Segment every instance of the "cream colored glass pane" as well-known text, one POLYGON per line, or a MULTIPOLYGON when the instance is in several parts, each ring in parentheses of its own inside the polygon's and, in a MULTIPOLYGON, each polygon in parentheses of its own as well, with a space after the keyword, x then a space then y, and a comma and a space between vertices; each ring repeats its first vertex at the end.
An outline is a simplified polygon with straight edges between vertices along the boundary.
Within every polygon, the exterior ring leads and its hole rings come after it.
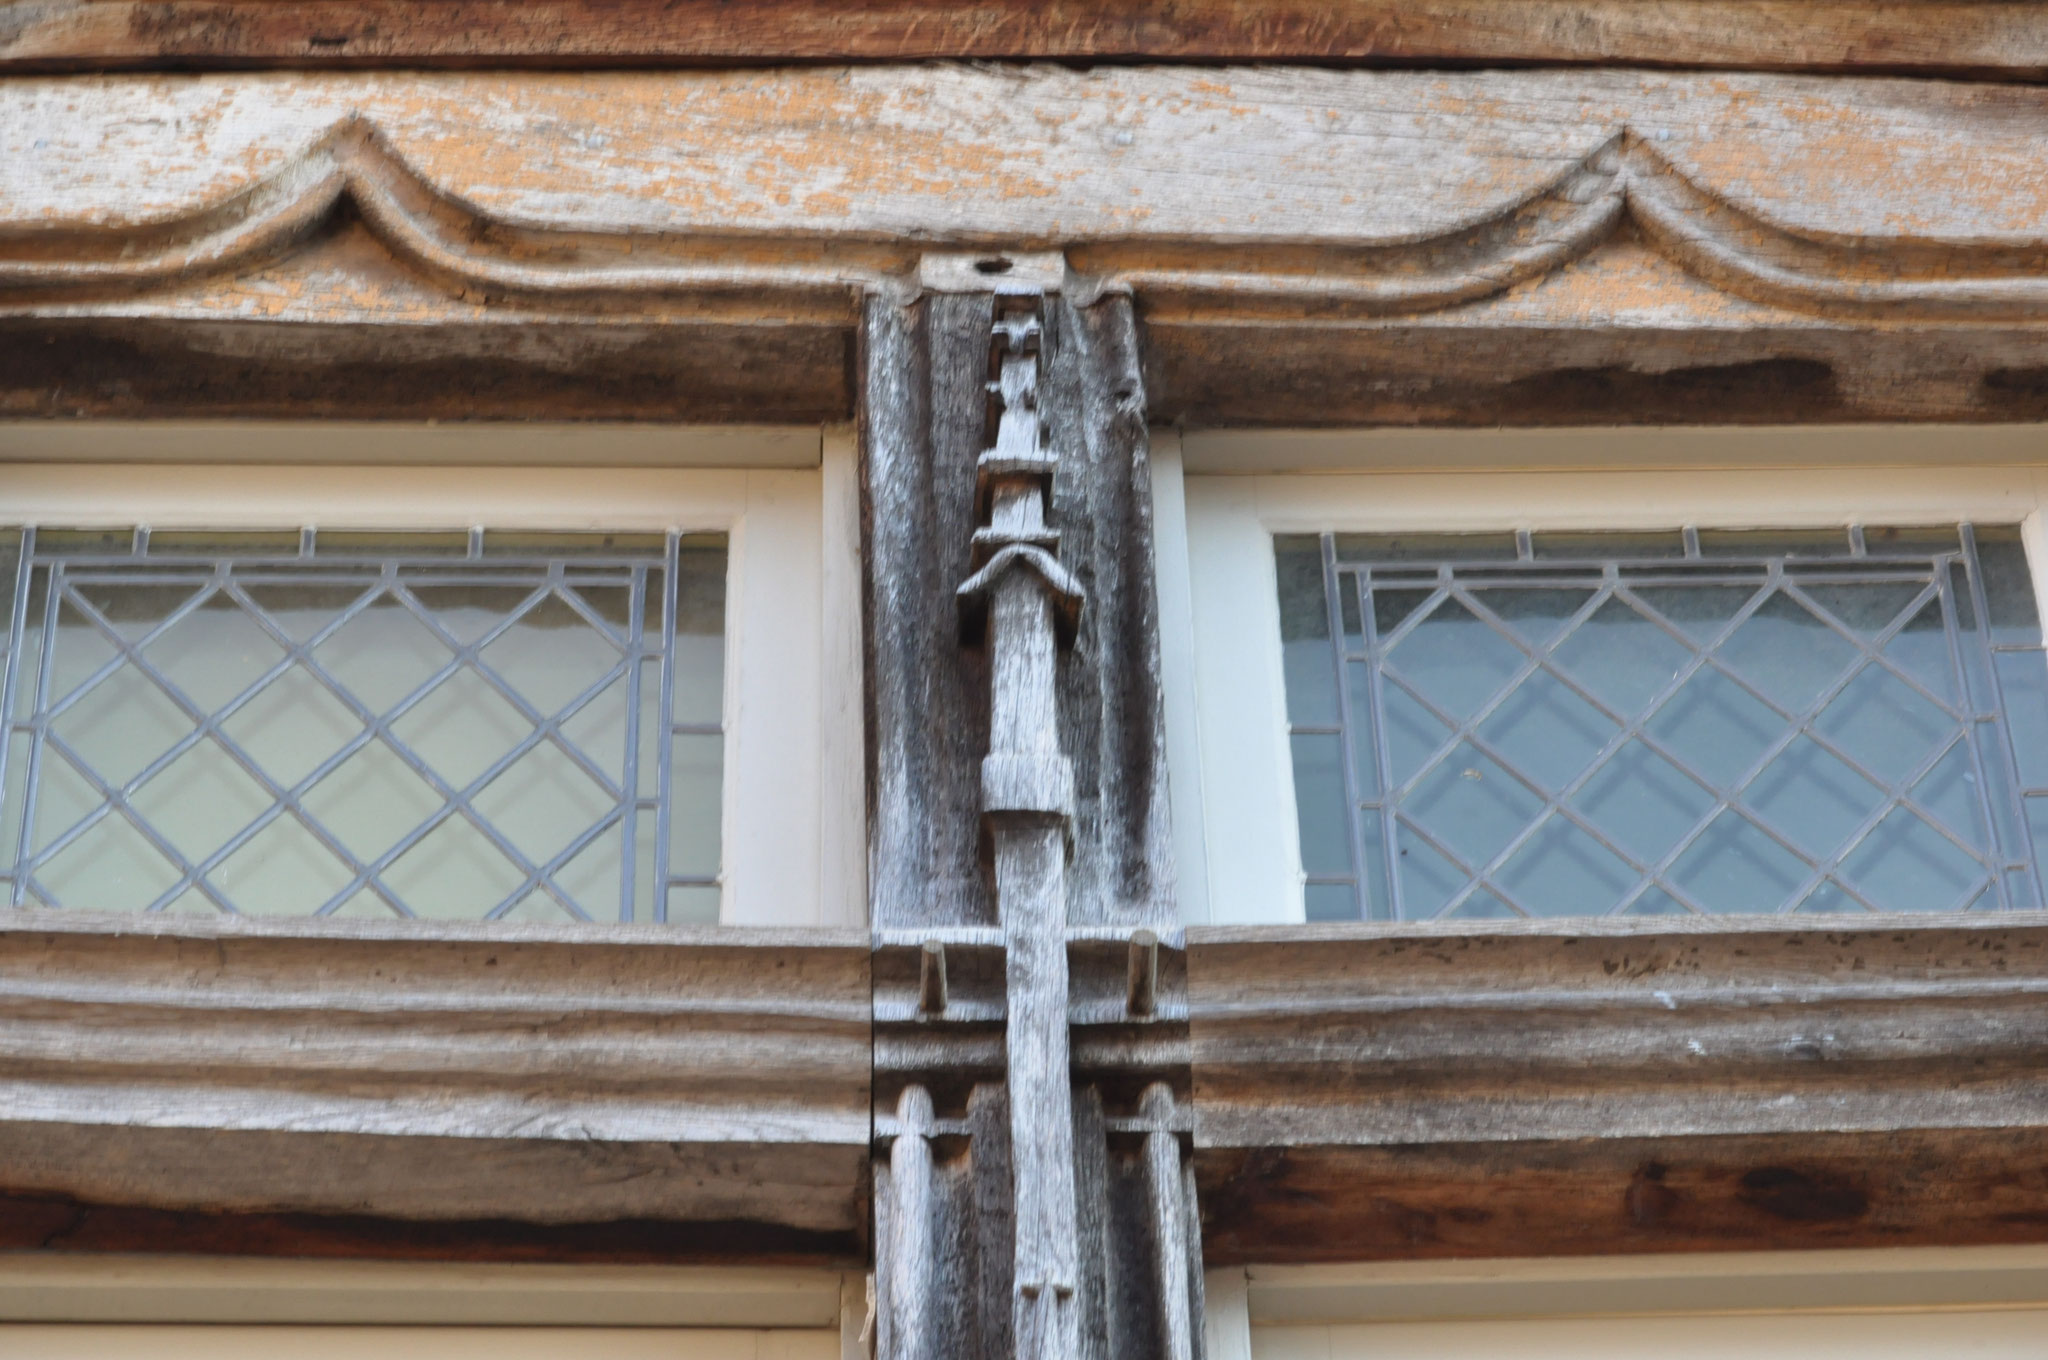
POLYGON ((669 886, 714 887, 720 872, 725 539, 709 535, 683 539, 671 585, 661 537, 492 536, 483 556, 457 560, 468 539, 316 534, 310 557, 299 554, 300 535, 158 535, 138 552, 135 534, 46 534, 61 556, 35 555, 26 623, 56 601, 54 638, 25 627, 16 666, 17 721, 45 712, 51 737, 39 754, 18 735, 8 748, 6 872, 26 852, 17 899, 93 909, 532 919, 660 919, 669 886), (679 752, 667 822, 654 806, 670 752, 679 752), (12 844, 34 799, 25 846, 12 844), (662 628, 673 617, 677 645, 667 648, 662 628))
POLYGON ((715 735, 685 734, 675 737, 672 757, 669 872, 676 877, 711 876, 718 871, 720 838, 720 795, 722 784, 722 739, 715 735))

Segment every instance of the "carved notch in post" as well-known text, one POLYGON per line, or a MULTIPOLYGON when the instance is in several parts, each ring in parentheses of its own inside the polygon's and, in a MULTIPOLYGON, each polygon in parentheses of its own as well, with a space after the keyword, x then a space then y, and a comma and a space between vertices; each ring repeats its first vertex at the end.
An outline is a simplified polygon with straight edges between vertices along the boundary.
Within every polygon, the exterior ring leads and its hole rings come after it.
POLYGON ((977 463, 977 506, 987 522, 974 533, 975 573, 958 590, 969 635, 985 632, 991 660, 991 737, 981 773, 982 805, 993 846, 997 905, 1006 950, 1007 1054, 1015 1216, 1013 1330, 1018 1360, 1068 1360, 1076 1354, 1077 1221, 1074 1182, 1072 1098, 1069 1073, 1065 866, 1071 843, 1074 784, 1071 765, 1059 747, 1055 682, 1059 639, 1071 639, 1082 591, 1054 556, 1059 540, 1046 518, 1056 460, 1047 446, 1037 406, 1042 318, 1038 297, 1000 297, 994 319, 991 391, 999 403, 994 439, 977 463))

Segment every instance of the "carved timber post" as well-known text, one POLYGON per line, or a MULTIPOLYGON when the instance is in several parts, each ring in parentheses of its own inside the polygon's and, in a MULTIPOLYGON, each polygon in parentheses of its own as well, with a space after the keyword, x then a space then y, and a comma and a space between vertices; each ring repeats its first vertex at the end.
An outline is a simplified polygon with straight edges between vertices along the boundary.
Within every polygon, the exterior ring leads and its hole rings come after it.
POLYGON ((1067 1047, 1066 868, 1074 800, 1072 767, 1060 750, 1055 695, 1056 613, 1066 619, 1069 639, 1082 601, 1081 590, 1053 555, 1058 539, 1044 517, 1057 461, 1045 445, 1037 407, 1041 324, 1034 299, 1002 298, 994 315, 991 393, 1000 404, 995 441, 977 462, 977 498, 988 520, 972 537, 979 570, 959 588, 964 634, 984 636, 992 662, 989 752, 981 764, 981 804, 992 840, 996 897, 1005 955, 1008 1020, 1005 1044, 1009 1087, 1014 1224, 1013 1332, 1018 1360, 1071 1360, 1075 1355, 1074 1302, 1077 1257, 1071 1096, 1067 1047))
POLYGON ((1125 297, 1074 306, 1057 257, 1015 257, 997 274, 947 257, 928 261, 914 296, 871 298, 863 330, 863 444, 868 576, 871 885, 875 935, 878 1348, 883 1360, 1193 1360, 1200 1352, 1200 1250, 1186 1150, 1188 1077, 1184 967, 1172 893, 1143 407, 1132 312, 1125 297))

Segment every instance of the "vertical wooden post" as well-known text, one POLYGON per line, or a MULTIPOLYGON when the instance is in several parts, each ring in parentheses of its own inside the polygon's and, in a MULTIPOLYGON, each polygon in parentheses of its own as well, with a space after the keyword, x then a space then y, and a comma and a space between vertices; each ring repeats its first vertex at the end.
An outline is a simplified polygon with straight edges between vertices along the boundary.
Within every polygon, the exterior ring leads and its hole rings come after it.
POLYGON ((892 1115, 878 1118, 878 1206, 893 1222, 877 1236, 885 1317, 880 1360, 1076 1360, 1099 1357, 1199 1360, 1199 1263, 1182 1152, 1186 1008, 1170 862, 1142 394, 1128 299, 1077 307, 1059 294, 1060 274, 991 279, 957 263, 926 271, 919 296, 870 300, 863 347, 871 830, 878 1088, 906 1092, 892 1115), (929 1189, 921 1235, 904 1227, 913 1175, 929 1189), (1001 1068, 991 1071, 984 1036, 990 1019, 1002 1021, 1001 1068), (1089 1070, 1073 1066, 1075 1025, 1088 1025, 1089 1070), (944 1002, 935 1006, 934 956, 945 960, 944 1002))

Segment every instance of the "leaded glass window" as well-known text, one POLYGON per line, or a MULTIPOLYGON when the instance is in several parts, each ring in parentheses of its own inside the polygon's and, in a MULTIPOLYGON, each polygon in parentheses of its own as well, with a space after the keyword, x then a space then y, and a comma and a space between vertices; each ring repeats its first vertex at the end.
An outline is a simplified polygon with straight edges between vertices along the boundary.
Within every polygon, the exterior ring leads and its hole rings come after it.
POLYGON ((43 530, 10 533, 0 546, 9 570, 0 780, 0 888, 12 904, 88 910, 540 920, 716 920, 718 915, 726 542, 719 536, 561 534, 194 533, 43 530))
POLYGON ((1307 913, 1310 920, 1946 911, 2042 906, 2033 836, 2048 835, 2048 667, 2023 547, 2016 528, 1966 525, 1940 529, 1857 527, 1824 531, 1280 536, 1276 541, 1286 686, 1307 913))

